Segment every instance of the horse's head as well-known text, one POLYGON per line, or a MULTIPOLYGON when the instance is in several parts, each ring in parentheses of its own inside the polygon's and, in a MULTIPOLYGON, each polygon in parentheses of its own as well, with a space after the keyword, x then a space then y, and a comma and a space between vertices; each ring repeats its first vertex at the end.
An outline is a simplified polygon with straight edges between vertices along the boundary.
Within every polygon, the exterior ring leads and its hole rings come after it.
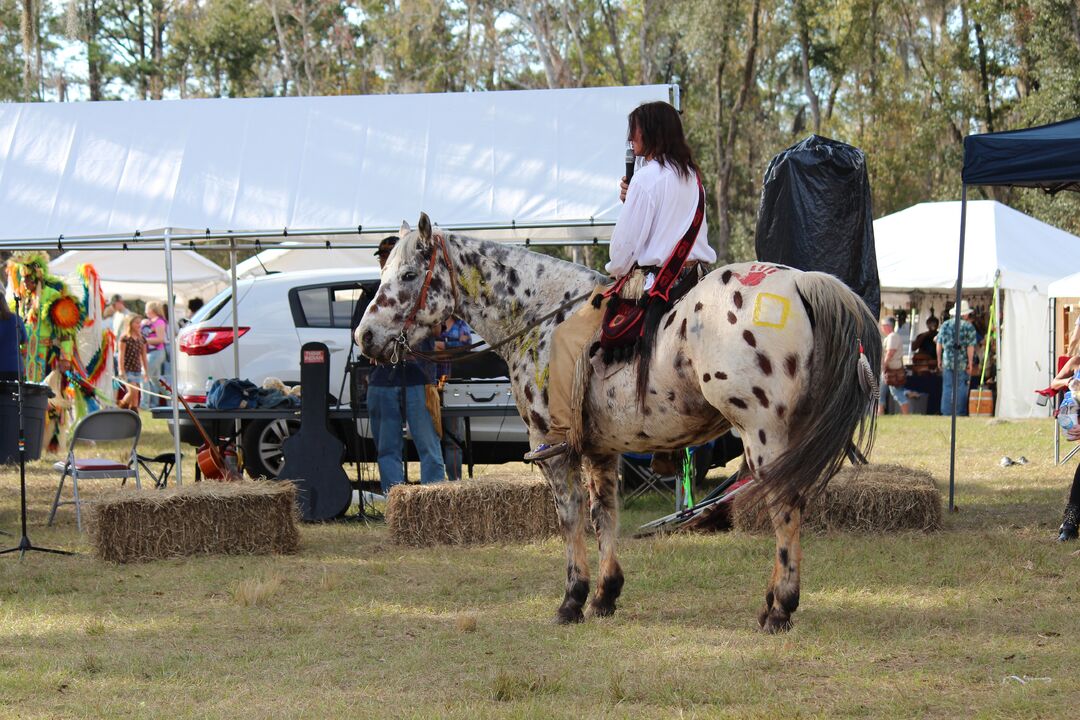
POLYGON ((399 240, 390 253, 381 272, 381 283, 376 296, 369 305, 355 333, 356 340, 363 354, 376 361, 392 361, 402 356, 402 341, 411 347, 431 335, 433 327, 441 323, 454 312, 457 304, 456 283, 442 231, 437 227, 433 228, 427 214, 421 213, 417 228, 413 229, 403 221, 399 240))

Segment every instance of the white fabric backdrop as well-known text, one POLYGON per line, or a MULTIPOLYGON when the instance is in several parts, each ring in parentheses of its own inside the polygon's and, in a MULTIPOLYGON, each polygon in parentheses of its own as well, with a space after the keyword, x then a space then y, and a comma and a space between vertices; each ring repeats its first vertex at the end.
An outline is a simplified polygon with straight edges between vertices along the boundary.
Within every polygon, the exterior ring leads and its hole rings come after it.
POLYGON ((4 103, 0 112, 0 239, 37 238, 93 234, 126 234, 149 228, 174 227, 246 230, 394 227, 426 210, 434 221, 449 225, 520 222, 615 221, 620 207, 617 180, 622 173, 628 112, 645 100, 669 100, 670 85, 627 87, 403 95, 72 103, 4 103))

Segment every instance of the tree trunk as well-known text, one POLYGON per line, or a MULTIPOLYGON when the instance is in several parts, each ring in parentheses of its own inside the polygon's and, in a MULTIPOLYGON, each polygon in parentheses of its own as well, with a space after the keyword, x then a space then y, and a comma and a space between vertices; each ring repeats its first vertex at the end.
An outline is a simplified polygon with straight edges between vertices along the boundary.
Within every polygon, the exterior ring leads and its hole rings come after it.
POLYGON ((730 260, 731 225, 730 220, 731 204, 730 200, 735 148, 738 131, 739 120, 754 80, 761 0, 754 0, 751 16, 750 41, 746 53, 739 94, 727 117, 727 128, 723 129, 723 74, 726 62, 722 61, 717 66, 717 148, 718 174, 715 194, 717 209, 717 248, 718 262, 725 263, 730 260))
POLYGON ((804 92, 808 98, 815 135, 821 132, 821 121, 820 104, 818 96, 814 89, 811 81, 809 52, 810 48, 809 21, 804 0, 797 0, 796 6, 802 75, 804 92))
POLYGON ((35 0, 23 0, 21 6, 20 23, 21 37, 23 49, 23 98, 28 101, 34 99, 37 84, 36 80, 34 59, 36 52, 36 45, 37 31, 36 27, 37 13, 35 0))
POLYGON ((97 0, 88 0, 86 7, 85 30, 86 40, 88 75, 88 93, 91 101, 102 101, 102 75, 103 55, 101 46, 98 40, 100 32, 100 19, 98 12, 97 0))
POLYGON ((610 5, 609 0, 600 0, 600 6, 608 32, 610 41, 616 60, 618 68, 618 74, 621 86, 629 84, 627 71, 621 48, 621 43, 618 34, 616 20, 614 13, 610 5))
POLYGON ((150 81, 150 94, 152 99, 159 100, 163 98, 164 84, 164 37, 166 21, 166 10, 164 0, 151 0, 152 26, 151 49, 152 65, 150 81))
POLYGON ((285 85, 282 95, 288 95, 288 87, 290 81, 294 87, 298 88, 299 86, 290 58, 287 39, 281 21, 276 0, 265 0, 270 10, 278 42, 285 81, 285 85))

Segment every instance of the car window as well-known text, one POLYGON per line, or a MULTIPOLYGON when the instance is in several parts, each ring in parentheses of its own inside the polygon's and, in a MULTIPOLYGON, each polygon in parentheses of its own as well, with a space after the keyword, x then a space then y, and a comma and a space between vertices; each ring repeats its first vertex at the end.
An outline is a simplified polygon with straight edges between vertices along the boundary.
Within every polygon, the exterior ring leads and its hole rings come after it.
POLYGON ((296 327, 343 328, 350 328, 355 309, 357 317, 362 314, 378 289, 378 282, 372 282, 329 285, 299 288, 290 291, 290 302, 296 327))
POLYGON ((305 288, 298 291, 297 296, 304 318, 306 327, 332 327, 328 288, 324 287, 305 288))
POLYGON ((220 292, 195 313, 190 320, 191 323, 197 323, 215 316, 231 299, 231 288, 226 288, 220 292))
POLYGON ((333 327, 344 328, 350 328, 354 310, 359 302, 363 308, 371 298, 364 300, 366 293, 363 287, 334 287, 330 288, 331 300, 332 321, 333 327))

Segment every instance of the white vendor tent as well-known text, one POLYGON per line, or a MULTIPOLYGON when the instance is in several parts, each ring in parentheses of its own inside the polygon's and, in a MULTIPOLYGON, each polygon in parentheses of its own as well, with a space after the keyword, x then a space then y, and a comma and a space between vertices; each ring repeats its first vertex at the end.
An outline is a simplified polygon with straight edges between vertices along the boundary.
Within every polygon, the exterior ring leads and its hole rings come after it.
MULTIPOLYGON (((165 259, 164 251, 159 249, 137 249, 128 251, 102 250, 71 250, 50 261, 50 269, 56 275, 67 276, 75 272, 80 265, 89 262, 97 271, 105 296, 118 294, 127 299, 135 298, 164 300, 168 294, 164 275, 165 259)), ((209 299, 229 283, 229 272, 193 250, 173 250, 173 281, 178 298, 183 299, 198 296, 209 299)))
POLYGON ((444 226, 612 224, 619 212, 617 178, 622 174, 627 113, 643 101, 672 99, 673 85, 445 94, 74 103, 0 104, 0 216, 5 218, 0 237, 51 239, 75 235, 131 235, 152 228, 206 228, 216 231, 276 231, 300 229, 397 229, 402 219, 414 220, 422 209, 444 226))
MULTIPOLYGON (((1080 238, 994 201, 967 202, 967 245, 963 267, 964 291, 992 289, 996 275, 1003 295, 996 414, 1002 417, 1026 417, 1031 415, 1035 389, 1045 386, 1048 371, 1046 345, 1049 331, 1047 304, 1048 285, 1065 271, 1080 270, 1080 238)), ((956 290, 954 258, 958 255, 961 202, 922 203, 874 221, 874 227, 879 275, 883 293, 956 290)))

